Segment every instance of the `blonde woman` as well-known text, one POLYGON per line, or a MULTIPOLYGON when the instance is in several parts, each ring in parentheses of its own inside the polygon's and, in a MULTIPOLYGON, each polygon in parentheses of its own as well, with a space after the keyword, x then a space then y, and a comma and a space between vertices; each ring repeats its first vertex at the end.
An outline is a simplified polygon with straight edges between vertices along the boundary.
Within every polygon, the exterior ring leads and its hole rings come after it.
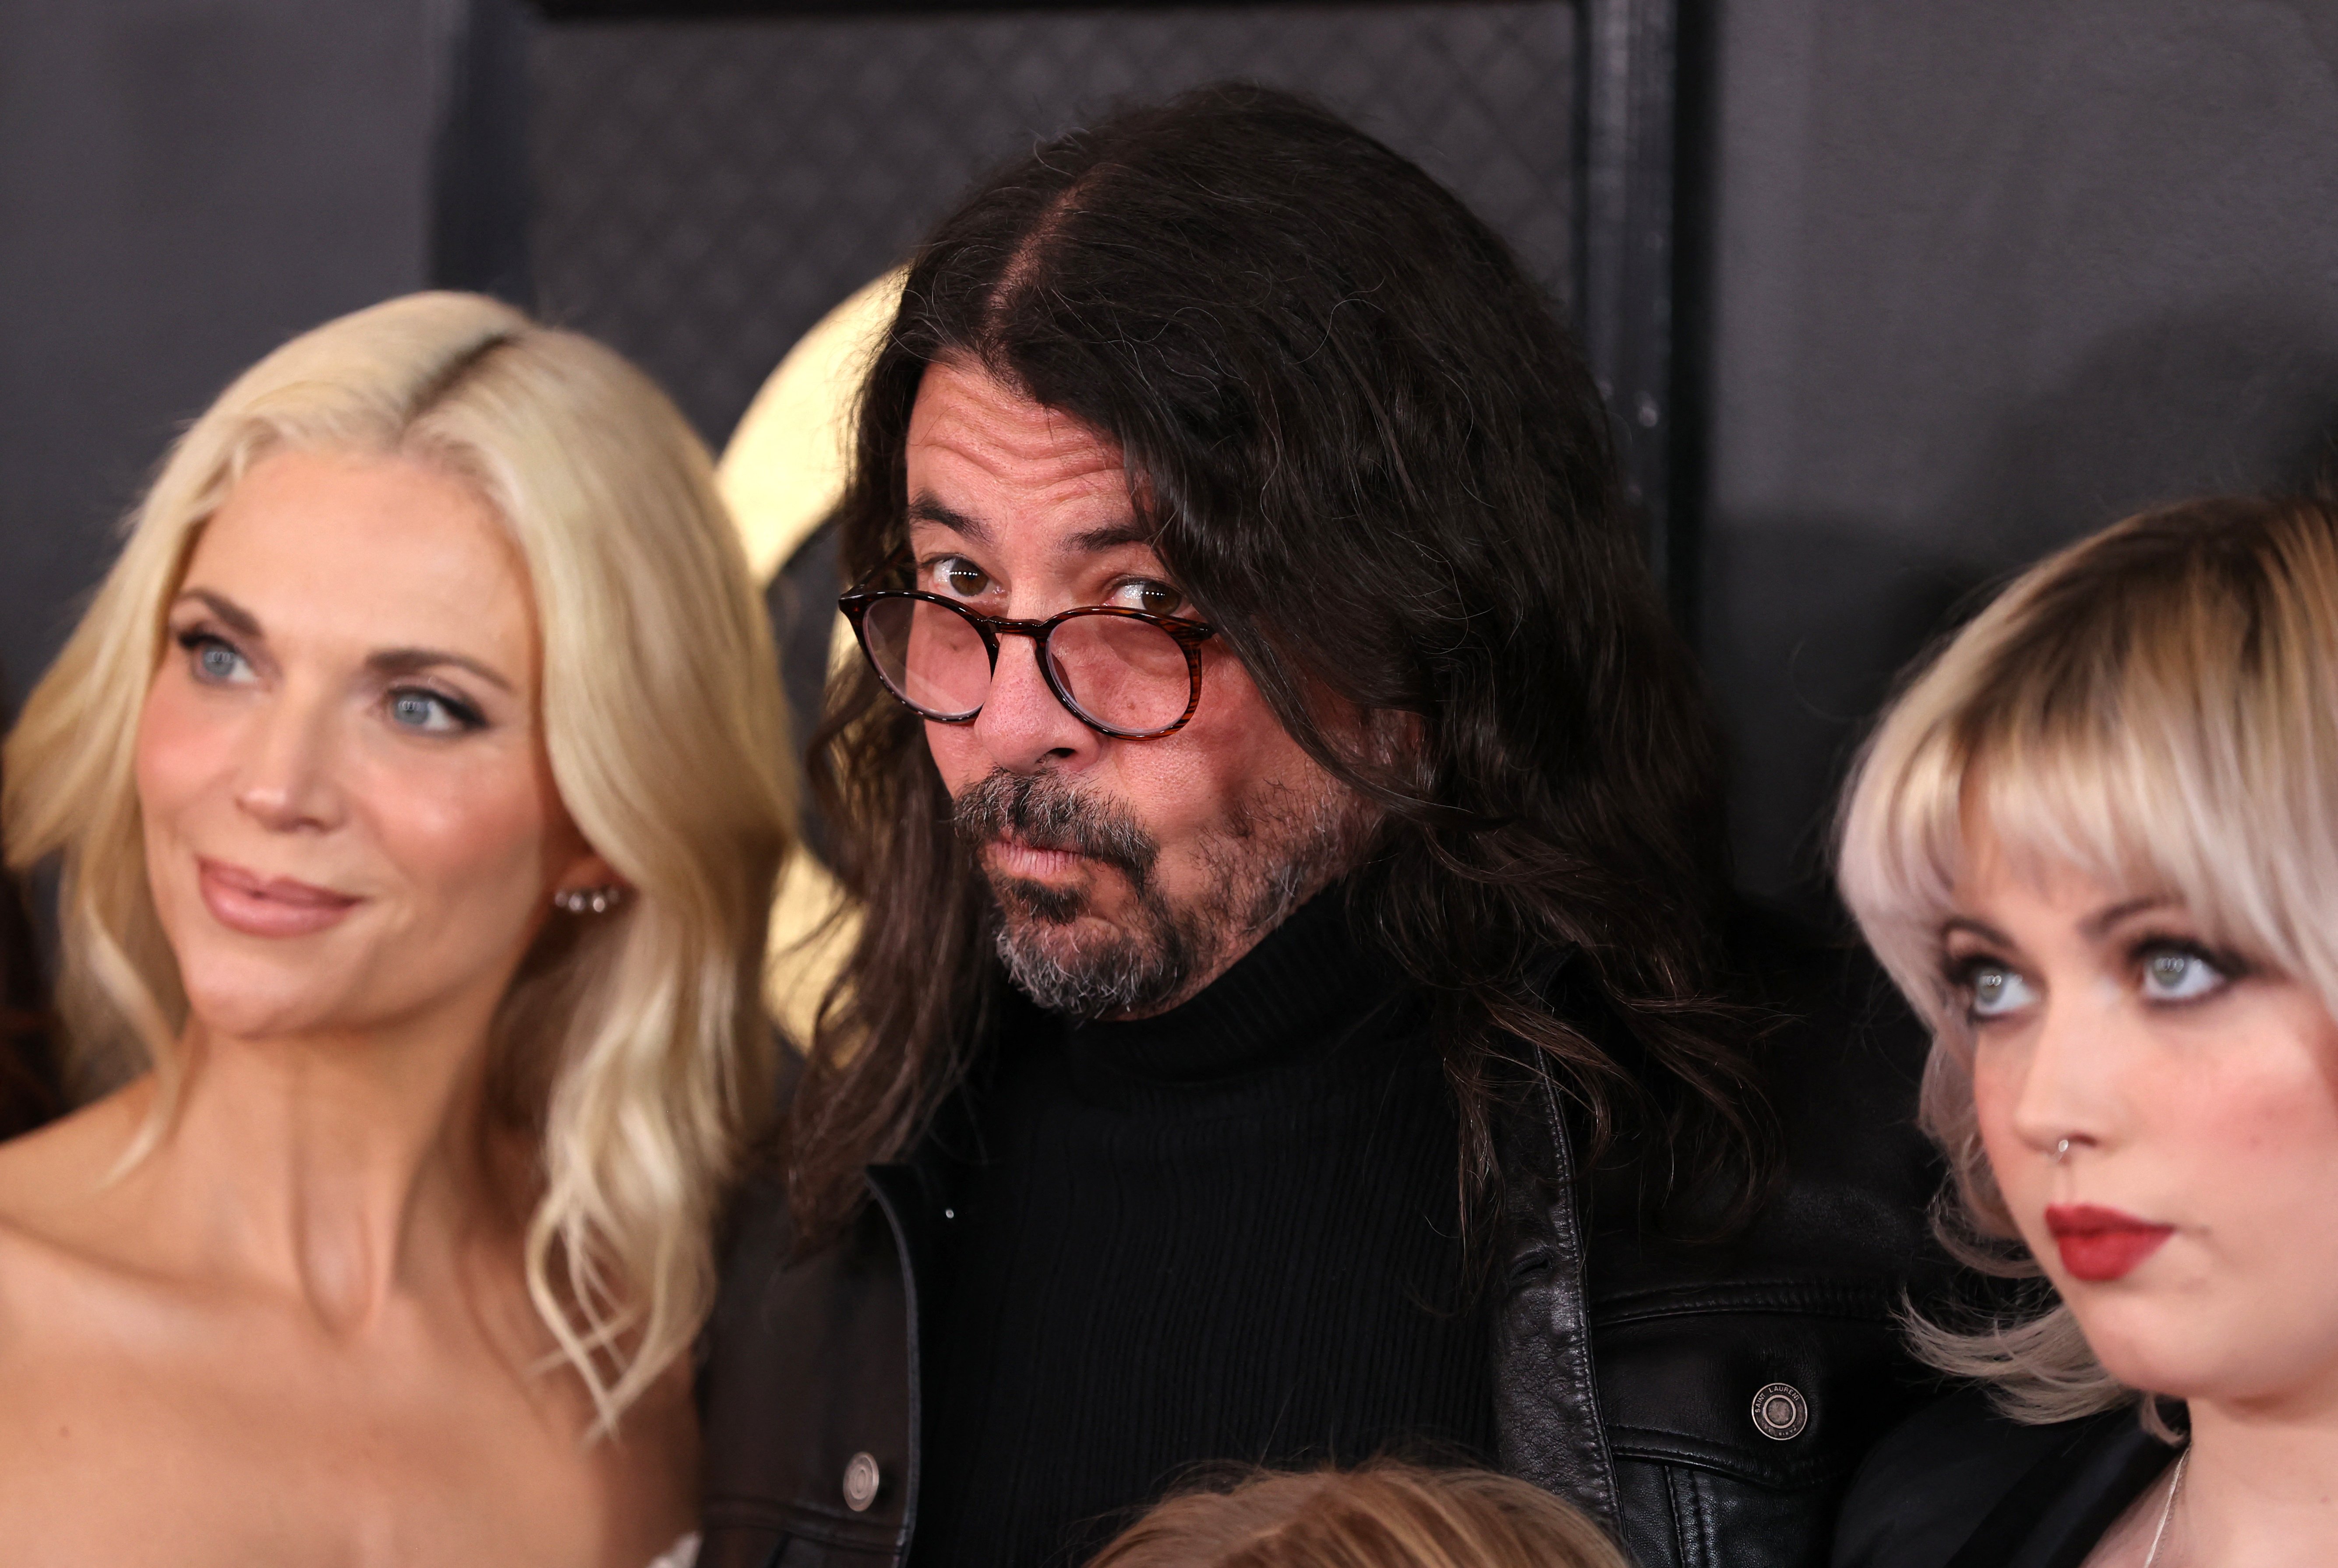
POLYGON ((1922 1113, 1957 1177, 1948 1227, 1976 1260, 2034 1279, 2029 1308, 1985 1324, 1917 1325, 1922 1353, 1978 1387, 1911 1423, 1873 1455, 1844 1513, 1837 1564, 2176 1568, 2338 1562, 2338 511, 2316 499, 2233 500, 2191 504, 2131 519, 2034 568, 1950 642, 1884 720, 1850 792, 1841 849, 1842 887, 1866 935, 1935 1032, 1922 1113))
POLYGON ((1627 1568, 1623 1555, 1579 1510, 1526 1482, 1480 1469, 1437 1470, 1382 1461, 1356 1470, 1256 1474, 1223 1488, 1194 1490, 1158 1504, 1107 1546, 1088 1568, 1627 1568))
POLYGON ((710 1300, 712 1209, 769 1096, 771 1044, 757 1000, 766 910, 790 832, 779 699, 769 637, 698 443, 661 394, 612 353, 485 299, 432 293, 360 311, 289 343, 235 382, 173 448, 94 602, 6 742, 4 831, 10 862, 63 869, 62 1004, 75 1069, 103 1097, 0 1150, 0 1533, 22 1563, 644 1565, 692 1527, 696 1456, 685 1355, 710 1300))

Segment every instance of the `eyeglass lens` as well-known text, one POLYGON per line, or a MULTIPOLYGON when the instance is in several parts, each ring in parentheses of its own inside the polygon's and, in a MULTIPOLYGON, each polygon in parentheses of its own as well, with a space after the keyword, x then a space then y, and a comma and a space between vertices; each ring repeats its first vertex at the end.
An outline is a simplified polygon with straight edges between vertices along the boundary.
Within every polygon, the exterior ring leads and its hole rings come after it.
MULTIPOLYGON (((1078 715, 1107 729, 1137 732, 1165 729, 1183 717, 1192 698, 1192 677, 1184 647, 1165 629, 1144 621, 1111 614, 1082 614, 1058 622, 1045 644, 1055 682, 1078 715)), ((910 706, 932 720, 963 720, 978 710, 987 698, 993 672, 981 632, 967 617, 948 606, 919 599, 879 599, 869 604, 863 619, 863 638, 879 674, 910 706)))

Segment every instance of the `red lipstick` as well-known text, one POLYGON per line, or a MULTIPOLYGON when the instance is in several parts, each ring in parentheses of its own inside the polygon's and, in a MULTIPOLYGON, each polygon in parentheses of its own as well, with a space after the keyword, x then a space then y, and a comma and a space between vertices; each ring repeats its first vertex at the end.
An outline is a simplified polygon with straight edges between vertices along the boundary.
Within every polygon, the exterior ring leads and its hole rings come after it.
POLYGON ((2056 1240, 2065 1269, 2078 1280, 2102 1282, 2118 1279, 2135 1269, 2174 1233, 2174 1226, 2148 1222, 2115 1210, 2091 1205, 2049 1205, 2045 1212, 2046 1225, 2056 1240))
POLYGON ((199 886, 205 906, 221 925, 243 934, 266 937, 285 937, 311 934, 337 924, 359 899, 290 878, 268 878, 241 867, 198 858, 199 886))

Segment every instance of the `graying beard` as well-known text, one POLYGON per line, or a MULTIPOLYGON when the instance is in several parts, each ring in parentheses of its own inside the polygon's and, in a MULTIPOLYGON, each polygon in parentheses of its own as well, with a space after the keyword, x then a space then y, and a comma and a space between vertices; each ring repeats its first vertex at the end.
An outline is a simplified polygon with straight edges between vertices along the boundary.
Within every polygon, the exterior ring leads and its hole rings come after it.
POLYGON ((1359 804, 1341 793, 1311 802, 1301 810, 1267 818, 1277 826, 1299 825, 1277 864, 1262 867, 1249 862, 1240 848, 1258 838, 1261 822, 1249 812, 1238 814, 1203 856, 1212 874, 1208 888, 1188 911, 1174 910, 1154 887, 1140 884, 1135 891, 1144 926, 1061 958, 1034 939, 1042 926, 1069 924, 1077 908, 1049 909, 1045 889, 1017 887, 999 903, 1021 905, 1024 920, 1002 919, 995 945, 1012 982, 1043 1009, 1086 1020, 1117 1014, 1151 1014, 1181 998, 1194 975, 1215 968, 1218 956, 1237 939, 1252 940, 1276 926, 1348 865, 1361 843, 1362 822, 1359 804))
POLYGON ((1081 949, 1067 962, 1033 941, 1035 923, 1001 924, 995 942, 1012 982, 1043 1009, 1084 1020, 1125 1012, 1152 1012, 1179 994, 1196 967, 1194 934, 1146 898, 1150 942, 1125 932, 1108 943, 1081 949))

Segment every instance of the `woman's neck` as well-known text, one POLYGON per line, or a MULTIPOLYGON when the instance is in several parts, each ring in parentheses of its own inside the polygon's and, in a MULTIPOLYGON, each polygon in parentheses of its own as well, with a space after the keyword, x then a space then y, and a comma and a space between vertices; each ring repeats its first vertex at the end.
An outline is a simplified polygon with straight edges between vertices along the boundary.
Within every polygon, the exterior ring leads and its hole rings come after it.
POLYGON ((362 1332, 392 1297, 452 1282, 470 1240, 486 1228, 506 1233, 512 1223, 485 1112, 485 1028, 400 1030, 397 1038, 348 1035, 252 1041, 213 1035, 196 1024, 180 1045, 186 1072, 180 1102, 152 1152, 125 1173, 120 1186, 151 1225, 150 1242, 189 1273, 283 1292, 337 1336, 362 1332))
POLYGON ((2338 1562, 2338 1398, 2304 1403, 2289 1399, 2277 1406, 2193 1402, 2191 1451, 2158 1560, 2163 1568, 2190 1568, 2275 1563, 2338 1562))

